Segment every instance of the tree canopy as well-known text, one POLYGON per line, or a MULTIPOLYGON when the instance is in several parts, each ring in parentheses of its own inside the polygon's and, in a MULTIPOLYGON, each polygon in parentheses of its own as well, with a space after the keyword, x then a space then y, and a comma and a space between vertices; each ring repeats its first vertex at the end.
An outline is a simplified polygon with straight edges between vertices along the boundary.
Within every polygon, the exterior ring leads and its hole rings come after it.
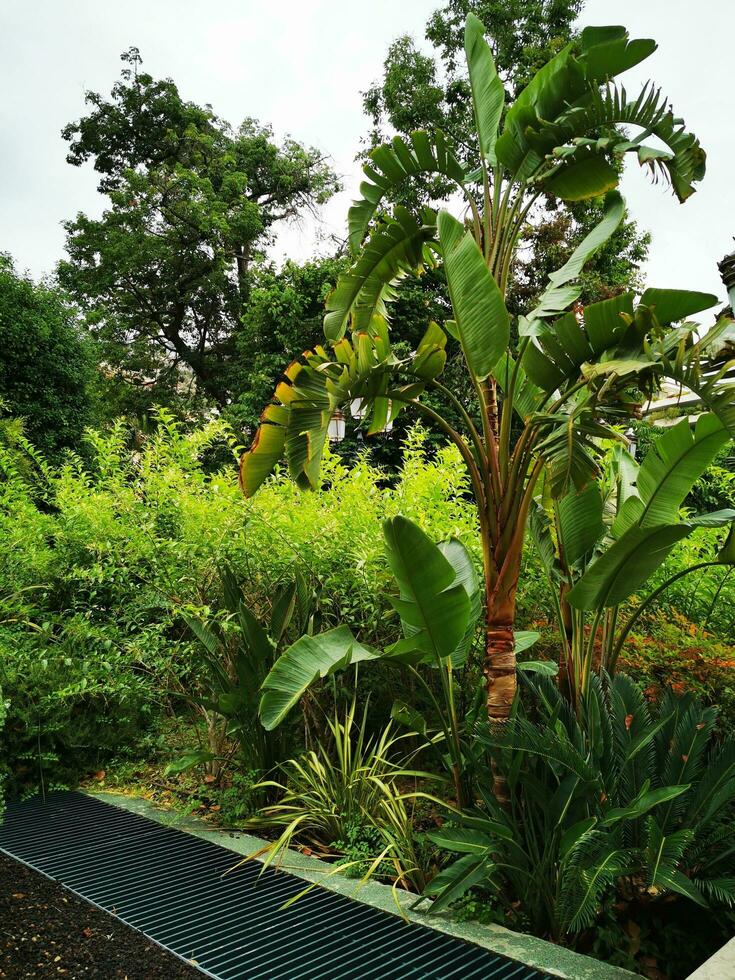
POLYGON ((276 140, 271 128, 249 117, 234 128, 211 110, 183 99, 172 79, 159 80, 140 70, 141 57, 134 47, 121 57, 127 66, 107 99, 93 91, 86 96, 91 112, 62 131, 70 146, 67 160, 77 167, 90 160, 100 176, 99 189, 109 200, 100 219, 81 214, 66 223, 68 259, 59 264, 59 280, 84 309, 88 324, 100 342, 102 358, 116 377, 146 390, 151 402, 167 400, 172 390, 195 388, 214 404, 223 405, 228 401, 227 372, 235 352, 234 336, 248 298, 252 265, 273 237, 277 225, 325 202, 339 185, 323 154, 292 139, 276 140))
POLYGON ((84 427, 93 421, 93 396, 95 368, 91 349, 69 304, 58 290, 44 284, 37 285, 15 271, 9 256, 0 255, 0 397, 3 408, 12 416, 22 419, 26 436, 42 451, 54 459, 64 449, 78 447, 84 427))

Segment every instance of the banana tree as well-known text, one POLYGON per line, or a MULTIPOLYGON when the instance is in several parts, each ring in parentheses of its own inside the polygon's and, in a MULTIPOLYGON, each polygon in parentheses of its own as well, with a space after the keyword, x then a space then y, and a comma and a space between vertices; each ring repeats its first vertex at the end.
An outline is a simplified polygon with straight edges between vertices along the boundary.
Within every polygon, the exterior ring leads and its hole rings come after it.
POLYGON ((700 415, 693 427, 686 417, 667 430, 652 447, 640 466, 624 446, 616 445, 609 452, 602 479, 557 498, 542 491, 530 517, 531 532, 552 589, 561 636, 559 663, 560 685, 577 709, 589 686, 596 642, 600 641, 600 670, 612 674, 627 637, 642 615, 673 582, 697 570, 735 563, 735 510, 729 509, 682 518, 679 511, 690 490, 731 436, 721 419, 712 412, 700 415), (722 549, 711 559, 678 569, 653 588, 649 583, 678 542, 700 528, 716 528, 730 525, 730 531, 722 549), (638 592, 640 603, 622 615, 625 601, 638 592))
POLYGON ((284 454, 292 477, 303 487, 318 487, 320 464, 331 416, 357 398, 368 409, 367 428, 373 434, 410 405, 455 444, 469 473, 478 511, 484 562, 486 625, 485 665, 487 714, 496 723, 508 719, 516 690, 514 640, 515 602, 526 524, 542 472, 554 497, 587 486, 599 472, 600 440, 621 440, 614 426, 635 414, 643 397, 655 391, 666 377, 690 376, 729 426, 735 427, 735 403, 722 390, 721 379, 699 378, 694 327, 674 324, 715 304, 715 296, 678 290, 647 289, 638 299, 631 293, 572 310, 582 291, 577 279, 586 262, 609 238, 623 218, 624 203, 615 189, 622 159, 632 153, 655 177, 665 178, 681 202, 692 194, 705 169, 705 153, 651 84, 633 100, 614 79, 655 51, 652 40, 631 40, 623 27, 586 28, 577 51, 570 44, 541 69, 510 107, 480 21, 471 14, 466 23, 465 46, 480 153, 476 169, 466 170, 442 133, 415 132, 408 141, 399 137, 372 152, 359 199, 349 211, 349 240, 355 259, 327 300, 324 327, 327 347, 316 347, 286 369, 251 447, 241 460, 241 485, 246 495, 253 494, 284 454), (606 195, 604 216, 550 280, 538 303, 512 326, 504 298, 522 232, 539 199, 579 200, 606 195), (429 322, 423 341, 409 357, 398 357, 389 343, 388 308, 401 278, 442 262, 455 318, 443 326, 429 322), (398 205, 390 217, 381 211, 381 201, 415 176, 439 172, 455 183, 463 209, 458 219, 445 210, 414 215, 398 205), (446 359, 447 332, 458 341, 467 369, 467 390, 451 392, 439 381, 446 359), (462 421, 456 427, 421 399, 426 390, 440 391, 462 421))

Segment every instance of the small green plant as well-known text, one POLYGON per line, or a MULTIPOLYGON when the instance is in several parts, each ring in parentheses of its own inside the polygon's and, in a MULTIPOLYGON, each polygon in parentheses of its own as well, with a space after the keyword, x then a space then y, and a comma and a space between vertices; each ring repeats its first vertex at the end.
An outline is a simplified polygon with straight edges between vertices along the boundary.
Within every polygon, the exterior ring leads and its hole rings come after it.
POLYGON ((234 572, 227 565, 219 569, 223 600, 223 610, 205 623, 192 615, 181 614, 198 641, 205 679, 203 693, 186 695, 203 717, 207 742, 203 749, 191 751, 168 767, 168 772, 179 772, 201 763, 215 779, 219 778, 223 766, 234 760, 243 769, 259 772, 261 777, 272 772, 287 755, 288 729, 269 731, 260 724, 258 709, 261 685, 269 673, 292 626, 298 632, 308 628, 313 621, 316 608, 313 592, 300 574, 292 581, 280 587, 273 595, 268 616, 258 617, 247 604, 246 598, 234 572))
MULTIPOLYGON (((360 720, 356 719, 356 703, 354 697, 341 717, 337 709, 327 723, 330 742, 317 744, 314 749, 281 765, 283 782, 266 782, 263 787, 276 789, 282 795, 277 803, 264 808, 243 826, 255 830, 283 828, 278 839, 269 850, 267 863, 286 852, 292 841, 297 840, 323 852, 329 852, 336 842, 346 840, 355 827, 380 827, 384 822, 381 813, 383 802, 401 781, 432 777, 429 773, 411 768, 415 752, 396 755, 406 736, 396 735, 391 724, 374 737, 368 733, 368 704, 364 708, 360 720)), ((386 855, 377 854, 378 864, 386 855)))
POLYGON ((674 901, 715 908, 735 905, 735 849, 732 845, 732 822, 735 811, 735 739, 715 740, 716 708, 705 708, 690 695, 679 698, 669 692, 653 711, 637 686, 622 673, 610 681, 593 677, 578 716, 547 677, 527 682, 536 710, 536 721, 520 713, 503 729, 478 729, 477 735, 508 780, 510 804, 504 809, 487 789, 483 794, 484 809, 428 835, 436 845, 461 856, 433 880, 425 894, 434 897, 433 912, 458 901, 469 888, 480 885, 510 902, 518 902, 534 932, 562 941, 594 925, 606 901, 617 898, 635 907, 634 920, 674 901))

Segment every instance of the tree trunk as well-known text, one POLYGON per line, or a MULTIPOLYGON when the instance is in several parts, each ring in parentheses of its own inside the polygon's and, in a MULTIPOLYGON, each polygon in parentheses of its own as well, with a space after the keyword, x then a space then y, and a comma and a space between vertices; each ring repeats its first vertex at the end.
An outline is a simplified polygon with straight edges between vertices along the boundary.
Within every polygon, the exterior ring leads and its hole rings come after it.
MULTIPOLYGON (((505 725, 510 716, 517 689, 516 662, 514 629, 515 617, 515 592, 517 577, 510 587, 501 591, 496 587, 487 597, 486 644, 483 671, 486 683, 486 707, 488 720, 492 726, 505 725)), ((506 778, 493 763, 493 793, 500 804, 506 806, 510 803, 506 778)))

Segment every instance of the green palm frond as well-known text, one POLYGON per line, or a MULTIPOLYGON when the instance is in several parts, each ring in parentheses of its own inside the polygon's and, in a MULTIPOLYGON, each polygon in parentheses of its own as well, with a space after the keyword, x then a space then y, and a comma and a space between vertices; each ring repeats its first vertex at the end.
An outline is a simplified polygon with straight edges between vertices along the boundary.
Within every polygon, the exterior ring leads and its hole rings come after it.
POLYGON ((380 146, 370 152, 370 162, 362 168, 367 179, 360 186, 361 198, 353 203, 348 214, 349 242, 353 253, 359 249, 365 237, 372 219, 386 194, 397 191, 408 178, 429 174, 437 174, 445 177, 462 187, 465 180, 465 172, 442 132, 436 129, 432 134, 422 130, 413 132, 407 140, 397 134, 391 142, 380 146))
MULTIPOLYGON (((695 782, 703 770, 706 760, 707 747, 715 726, 717 711, 714 707, 705 708, 694 702, 678 720, 670 745, 668 756, 661 775, 663 785, 695 782)), ((661 812, 662 825, 665 830, 671 826, 686 805, 688 801, 686 797, 672 801, 661 812)))
POLYGON ((667 891, 673 891, 690 899, 699 905, 706 906, 706 902, 696 886, 683 872, 680 866, 685 852, 694 835, 694 830, 684 829, 665 834, 653 816, 646 819, 646 840, 644 854, 646 880, 649 887, 667 891))
POLYGON ((327 298, 323 330, 328 341, 337 342, 345 335, 351 314, 353 331, 369 330, 374 315, 387 316, 385 302, 395 298, 394 286, 409 273, 420 271, 429 260, 426 245, 436 238, 435 215, 429 211, 424 211, 419 221, 405 208, 397 205, 392 218, 387 218, 376 227, 356 261, 350 269, 340 275, 335 288, 327 298))
POLYGON ((550 729, 540 729, 525 719, 515 718, 500 728, 488 730, 480 726, 477 735, 481 742, 491 749, 502 750, 510 749, 519 754, 540 758, 560 772, 571 772, 588 786, 600 787, 600 773, 590 765, 587 759, 575 746, 564 728, 550 729))
POLYGON ((712 820, 719 817, 723 809, 735 803, 735 739, 729 738, 721 744, 707 760, 702 777, 694 794, 687 815, 687 822, 697 826, 699 830, 709 825, 712 820))
POLYGON ((581 837, 566 858, 560 876, 557 912, 563 927, 570 932, 577 932, 592 925, 600 909, 601 901, 607 890, 611 888, 619 877, 629 871, 632 863, 631 854, 616 845, 608 834, 595 830, 590 830, 581 837))
POLYGON ((731 907, 735 906, 735 876, 715 878, 696 878, 696 884, 703 894, 713 902, 724 906, 731 907))

